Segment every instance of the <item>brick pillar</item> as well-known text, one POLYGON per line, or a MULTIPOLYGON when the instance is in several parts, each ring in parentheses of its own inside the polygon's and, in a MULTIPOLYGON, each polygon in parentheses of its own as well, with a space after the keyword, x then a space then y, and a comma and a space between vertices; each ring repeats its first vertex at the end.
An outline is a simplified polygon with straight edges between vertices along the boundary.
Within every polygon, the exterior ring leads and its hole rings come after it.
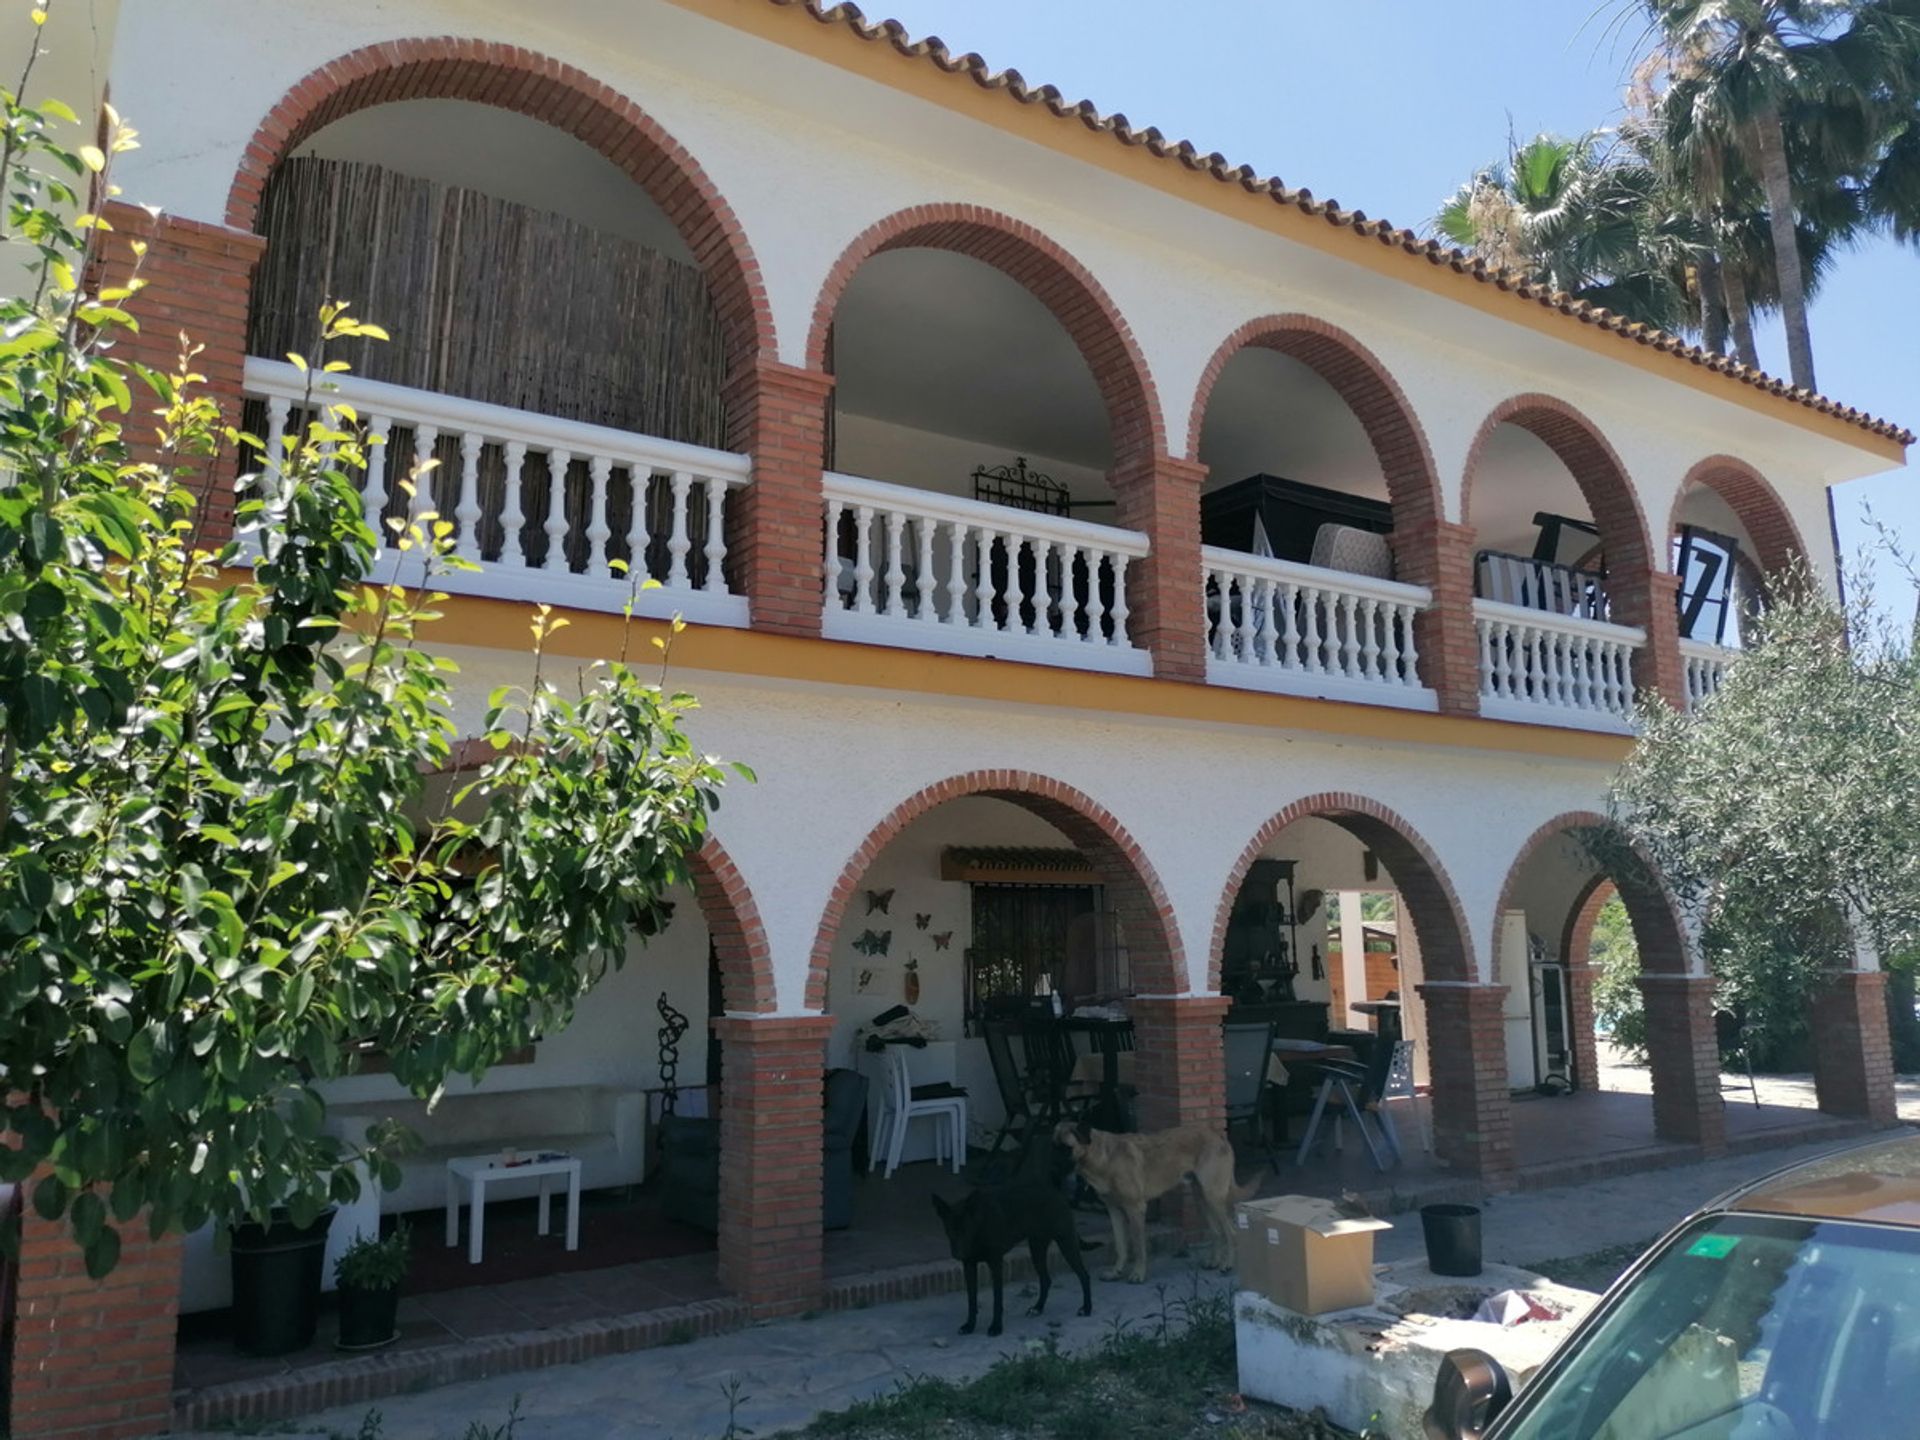
MULTIPOLYGON (((126 304, 141 324, 140 332, 114 331, 114 355, 171 375, 178 367, 182 333, 203 349, 192 364, 207 379, 203 392, 217 399, 227 423, 239 424, 252 271, 267 242, 254 233, 164 214, 157 219, 135 206, 112 200, 101 213, 115 228, 102 242, 101 273, 104 284, 122 284, 134 265, 129 242, 144 239, 150 248, 138 271, 148 286, 126 304)), ((205 477, 202 543, 213 548, 231 535, 236 456, 223 455, 205 477)), ((133 410, 125 431, 137 459, 154 459, 156 398, 135 382, 133 410)))
POLYGON ((1140 1128, 1150 1132, 1190 1122, 1225 1128, 1225 1075, 1221 1025, 1232 1002, 1223 996, 1184 997, 1137 997, 1128 1003, 1136 1035, 1135 1068, 1140 1128))
POLYGON ((1431 608, 1416 619, 1415 636, 1420 658, 1420 679, 1437 694, 1441 714, 1477 715, 1480 689, 1478 641, 1473 611, 1473 574, 1477 532, 1470 526, 1435 520, 1404 527, 1396 525, 1392 538, 1398 579, 1429 588, 1435 597, 1431 608))
POLYGON ((1656 1134, 1665 1139, 1698 1144, 1707 1155, 1725 1154, 1727 1146, 1719 1051, 1714 1021, 1713 981, 1710 977, 1648 971, 1637 980, 1644 997, 1656 1134))
MULTIPOLYGON (((1232 1002, 1224 996, 1136 997, 1127 1006, 1135 1028, 1135 1081, 1138 1093, 1138 1129, 1149 1133, 1191 1123, 1225 1131, 1225 1076, 1222 1023, 1232 1002)), ((1195 1198, 1185 1186, 1161 1201, 1163 1217, 1178 1223, 1190 1243, 1206 1235, 1206 1220, 1195 1198)))
POLYGON ((824 1289, 822 1254, 823 1130, 822 1116, 826 1042, 833 1024, 829 1016, 760 1018, 728 1015, 713 1024, 723 1046, 719 1212, 719 1274, 722 1283, 745 1300, 757 1317, 798 1313, 818 1306, 824 1289))
POLYGON ((726 390, 730 446, 752 456, 752 482, 732 503, 728 542, 734 584, 748 594, 754 628, 799 635, 819 635, 823 608, 824 510, 822 479, 827 411, 834 382, 832 375, 763 359, 730 378, 726 390))
POLYGON ((1434 1147, 1439 1158, 1462 1172, 1479 1177, 1491 1189, 1511 1184, 1515 1161, 1502 1006, 1507 987, 1464 982, 1429 982, 1416 987, 1426 1006, 1434 1147))
POLYGON ((1647 634, 1646 643, 1634 654, 1634 679, 1637 691, 1662 695, 1677 708, 1685 706, 1683 667, 1679 651, 1677 608, 1679 576, 1666 572, 1625 571, 1610 577, 1608 584, 1611 616, 1615 623, 1643 628, 1647 634))
POLYGON ((1594 996, 1594 987, 1599 972, 1597 967, 1578 963, 1568 966, 1568 1021, 1571 1031, 1573 1054, 1573 1082, 1576 1089, 1597 1090, 1599 1085, 1594 996))
POLYGON ((103 1281, 90 1280, 67 1221, 47 1222, 25 1206, 17 1284, 8 1407, 12 1440, 53 1440, 54 1436, 112 1440, 152 1435, 169 1427, 181 1265, 180 1237, 149 1240, 144 1213, 119 1227, 123 1248, 117 1266, 103 1281))
POLYGON ((1135 642, 1152 653, 1155 676, 1190 681, 1205 680, 1206 622, 1200 555, 1200 488, 1207 471, 1199 462, 1159 455, 1136 467, 1120 467, 1111 478, 1117 502, 1116 524, 1147 534, 1152 545, 1148 556, 1130 566, 1129 627, 1135 642))
POLYGON ((1892 1050, 1885 993, 1887 976, 1881 971, 1833 971, 1813 999, 1811 1018, 1818 1103, 1822 1112, 1889 1125, 1896 1122, 1892 1050))

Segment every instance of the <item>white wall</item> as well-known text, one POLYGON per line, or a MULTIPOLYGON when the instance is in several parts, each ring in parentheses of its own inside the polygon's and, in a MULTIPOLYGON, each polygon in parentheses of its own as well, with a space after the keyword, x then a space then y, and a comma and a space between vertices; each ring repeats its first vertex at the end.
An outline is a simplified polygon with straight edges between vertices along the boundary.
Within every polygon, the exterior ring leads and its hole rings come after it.
MULTIPOLYGON (((494 1067, 477 1086, 464 1078, 449 1082, 449 1093, 489 1092, 593 1084, 646 1090, 660 1084, 657 999, 664 990, 670 1003, 692 1022, 680 1043, 677 1082, 684 1088, 706 1084, 708 985, 708 931, 693 893, 676 891, 674 920, 663 934, 643 943, 636 937, 629 942, 625 966, 607 976, 579 1006, 569 1026, 537 1043, 532 1063, 494 1067)), ((403 1088, 388 1074, 363 1074, 336 1080, 325 1087, 326 1099, 339 1102, 400 1097, 403 1088)))
POLYGON ((939 1039, 960 1040, 964 1027, 964 957, 971 942, 971 885, 940 879, 941 855, 949 846, 1014 846, 1072 848, 1060 832, 1016 806, 989 797, 966 797, 943 805, 914 821, 877 856, 858 885, 834 943, 827 1001, 835 1023, 829 1046, 830 1064, 851 1065, 858 1034, 875 1015, 904 1002, 906 962, 917 959, 921 998, 913 1006, 916 1015, 938 1027, 939 1039), (888 954, 871 958, 855 950, 853 942, 868 931, 891 933, 888 954), (886 913, 869 913, 867 891, 893 891, 886 913), (859 989, 861 972, 872 972, 869 989, 859 989), (944 950, 935 947, 935 935, 952 936, 944 950), (926 930, 917 928, 917 915, 930 916, 926 930))
POLYGON ((123 14, 112 76, 116 98, 147 134, 123 174, 130 198, 219 221, 238 162, 258 122, 301 77, 342 51, 379 40, 426 35, 477 35, 521 44, 572 63, 637 100, 692 153, 738 214, 760 262, 782 359, 802 364, 820 287, 849 242, 877 221, 910 205, 962 202, 987 206, 1042 229, 1081 261, 1111 296, 1143 350, 1174 454, 1191 450, 1185 422, 1199 376, 1223 339, 1246 321, 1271 313, 1311 313, 1349 330, 1378 356, 1400 383, 1431 445, 1454 519, 1467 449, 1486 414, 1511 394, 1542 391, 1574 403, 1608 435, 1636 482, 1647 516, 1666 517, 1680 479, 1698 458, 1721 451, 1753 462, 1781 488, 1811 546, 1825 553, 1824 484, 1888 468, 1887 462, 1744 404, 1734 386, 1679 384, 1635 363, 1647 353, 1624 339, 1590 349, 1574 324, 1520 325, 1520 302, 1471 305, 1242 223, 897 91, 655 0, 632 4, 477 10, 454 0, 400 0, 378 7, 279 7, 267 26, 250 0, 180 0, 123 14))
MULTIPOLYGON (((1366 795, 1406 818, 1448 869, 1485 968, 1491 916, 1507 868, 1532 830, 1562 812, 1600 807, 1608 774, 1606 765, 1500 753, 1351 741, 1249 727, 1195 724, 1075 710, 1067 678, 1055 706, 992 704, 882 689, 773 684, 712 672, 678 671, 673 678, 701 696, 691 733, 703 749, 753 765, 760 782, 731 784, 714 827, 753 892, 769 937, 782 1012, 801 1012, 808 966, 825 905, 844 867, 891 810, 922 789, 966 772, 999 768, 1026 770, 1073 786, 1107 809, 1140 845, 1164 885, 1187 961, 1186 988, 1204 992, 1207 954, 1227 877, 1251 837, 1292 801, 1330 791, 1366 795)), ((525 680, 526 660, 503 651, 449 650, 462 666, 456 717, 464 729, 478 729, 491 685, 525 680)))
MULTIPOLYGON (((839 472, 966 498, 973 498, 973 471, 980 466, 1012 465, 1017 454, 990 442, 921 430, 863 415, 842 412, 836 416, 835 467, 839 472)), ((1026 454, 1029 471, 1038 471, 1066 486, 1073 501, 1112 499, 1111 488, 1103 471, 1042 455, 1026 454)), ((1073 517, 1099 523, 1113 523, 1113 511, 1105 506, 1073 510, 1073 517)))

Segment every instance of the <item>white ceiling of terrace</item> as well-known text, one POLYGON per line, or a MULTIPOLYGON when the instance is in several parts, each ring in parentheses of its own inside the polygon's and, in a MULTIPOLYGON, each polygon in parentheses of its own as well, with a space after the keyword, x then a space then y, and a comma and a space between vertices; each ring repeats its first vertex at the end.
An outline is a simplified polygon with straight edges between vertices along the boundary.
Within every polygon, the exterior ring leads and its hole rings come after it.
POLYGON ((1537 513, 1545 512, 1581 520, 1591 520, 1591 509, 1569 470, 1552 449, 1528 431, 1510 424, 1497 427, 1486 441, 1473 482, 1468 521, 1477 527, 1479 548, 1530 554, 1538 531, 1532 520, 1537 513))
POLYGON ((625 172, 575 137, 518 113, 482 103, 452 100, 409 100, 369 107, 324 127, 295 153, 378 164, 397 173, 479 191, 503 200, 559 214, 598 230, 636 240, 686 264, 693 257, 663 212, 625 172))
POLYGON ((1200 458, 1210 468, 1205 487, 1209 490, 1262 473, 1375 499, 1387 499, 1386 482, 1365 429, 1338 393, 1312 369, 1298 360, 1264 348, 1250 347, 1239 352, 1226 364, 1210 397, 1202 428, 1200 458))
POLYGON ((837 402, 842 411, 994 445, 1008 450, 1101 468, 1110 463, 1110 433, 1105 406, 1091 372, 1067 332, 1036 297, 996 269, 965 256, 929 249, 903 249, 880 254, 867 261, 849 282, 835 316, 834 357, 837 402))

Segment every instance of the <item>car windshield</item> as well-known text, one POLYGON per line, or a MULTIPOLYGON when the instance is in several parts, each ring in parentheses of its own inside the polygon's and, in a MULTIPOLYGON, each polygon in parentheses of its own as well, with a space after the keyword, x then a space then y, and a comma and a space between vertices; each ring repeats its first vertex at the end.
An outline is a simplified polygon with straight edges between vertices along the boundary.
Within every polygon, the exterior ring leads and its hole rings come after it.
POLYGON ((1700 1222, 1677 1236, 1573 1351, 1521 1393, 1502 1440, 1842 1440, 1920 1436, 1920 1232, 1874 1225, 1754 1216, 1722 1216, 1700 1222))

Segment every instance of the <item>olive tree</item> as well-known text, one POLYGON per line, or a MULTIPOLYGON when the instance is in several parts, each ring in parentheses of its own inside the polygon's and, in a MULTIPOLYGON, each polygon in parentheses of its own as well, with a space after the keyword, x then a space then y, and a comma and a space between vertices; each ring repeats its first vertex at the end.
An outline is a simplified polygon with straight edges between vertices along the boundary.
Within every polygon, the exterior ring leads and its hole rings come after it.
POLYGON ((1612 785, 1611 808, 1630 839, 1652 860, 1701 939, 1727 1005, 1745 1009, 1764 1047, 1778 1054, 1804 1026, 1807 1001, 1826 970, 1850 967, 1856 939, 1886 957, 1911 952, 1920 933, 1920 662, 1909 634, 1884 622, 1871 594, 1861 592, 1844 608, 1804 575, 1774 576, 1772 605, 1748 625, 1747 645, 1714 696, 1689 714, 1654 705, 1642 712, 1640 740, 1612 785))
POLYGON ((115 343, 135 328, 142 242, 83 209, 112 193, 111 158, 137 141, 111 113, 102 145, 67 153, 49 131, 72 112, 3 91, 4 243, 30 252, 34 288, 0 302, 0 1058, 6 1093, 0 1179, 27 1181, 38 1214, 65 1221, 96 1276, 112 1268, 128 1221, 160 1233, 284 1212, 299 1223, 358 1193, 355 1161, 390 1185, 405 1136, 385 1130, 341 1139, 326 1133, 323 1088, 373 1048, 414 1094, 434 1099, 450 1075, 478 1075, 509 1051, 565 1024, 575 1003, 624 953, 629 932, 656 929, 703 839, 724 769, 692 748, 682 725, 692 704, 621 661, 555 677, 547 643, 564 619, 531 615, 527 684, 489 697, 483 763, 450 786, 428 779, 455 758, 450 662, 427 646, 452 526, 422 507, 388 539, 418 565, 407 586, 363 583, 377 545, 356 486, 374 451, 350 407, 327 398, 327 342, 381 334, 338 304, 325 309, 302 420, 274 452, 224 424, 185 340, 171 375, 119 359, 115 343), (232 539, 203 542, 204 490, 235 471, 243 470, 232 539), (132 263, 134 278, 103 288, 105 256, 132 263), (158 446, 130 447, 133 423, 158 425, 158 446))

